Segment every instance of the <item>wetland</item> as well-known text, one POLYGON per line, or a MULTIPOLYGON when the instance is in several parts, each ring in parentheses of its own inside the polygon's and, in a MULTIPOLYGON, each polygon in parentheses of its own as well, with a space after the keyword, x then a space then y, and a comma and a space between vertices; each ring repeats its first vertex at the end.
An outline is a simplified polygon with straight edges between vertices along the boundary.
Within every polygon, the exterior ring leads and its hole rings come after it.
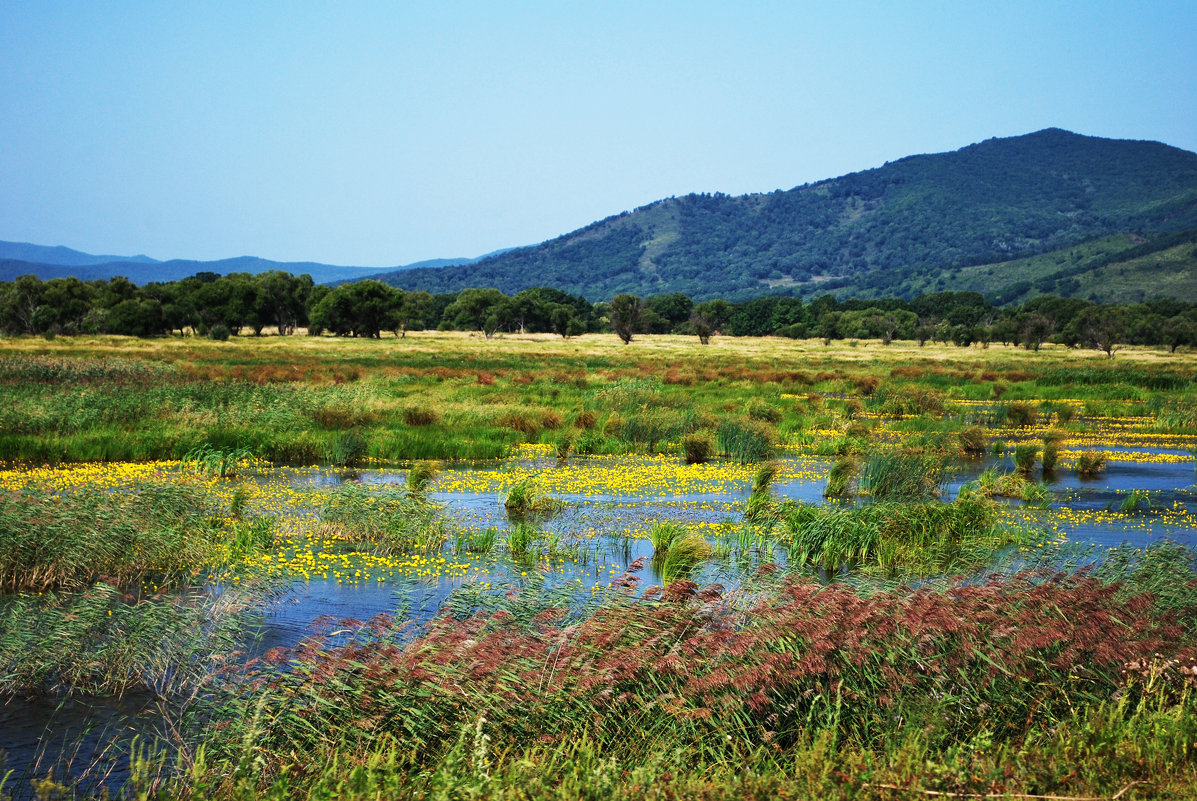
POLYGON ((1115 357, 1048 345, 1035 352, 1010 348, 716 337, 706 346, 675 336, 499 337, 410 332, 404 339, 359 341, 318 337, 235 337, 227 342, 109 337, 0 340, 0 718, 3 797, 117 794, 140 798, 770 797, 889 798, 902 792, 1186 798, 1197 775, 1197 623, 1196 356, 1128 347, 1115 357))

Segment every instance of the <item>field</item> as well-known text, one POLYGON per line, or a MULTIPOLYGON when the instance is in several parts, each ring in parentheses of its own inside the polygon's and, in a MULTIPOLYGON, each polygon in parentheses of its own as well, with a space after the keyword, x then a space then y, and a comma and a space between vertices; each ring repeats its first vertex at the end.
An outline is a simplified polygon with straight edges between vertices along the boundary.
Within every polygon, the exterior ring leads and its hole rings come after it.
POLYGON ((625 347, 612 335, 495 337, 419 332, 381 341, 312 337, 0 339, 0 692, 10 737, 0 798, 123 793, 130 798, 815 798, 990 797, 1191 798, 1197 785, 1197 593, 1194 476, 1197 355, 1132 347, 1106 355, 1047 345, 1040 350, 758 338, 639 336, 625 347))

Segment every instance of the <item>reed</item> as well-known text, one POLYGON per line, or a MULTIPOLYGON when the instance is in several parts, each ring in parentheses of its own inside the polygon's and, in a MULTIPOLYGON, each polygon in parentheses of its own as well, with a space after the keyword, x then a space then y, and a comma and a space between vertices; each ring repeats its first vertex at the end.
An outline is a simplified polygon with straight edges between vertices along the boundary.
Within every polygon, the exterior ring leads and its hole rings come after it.
POLYGON ((940 496, 947 466, 945 457, 932 451, 907 448, 889 448, 874 451, 865 459, 859 470, 858 477, 859 491, 869 494, 876 501, 927 501, 936 499, 940 496))
POLYGON ((560 511, 564 506, 564 502, 549 495, 533 475, 527 475, 517 480, 508 491, 503 503, 505 509, 509 517, 514 520, 520 520, 527 516, 550 517, 560 511))
POLYGON ((739 594, 678 579, 642 604, 616 592, 605 603, 552 606, 533 584, 526 593, 496 591, 483 614, 439 617, 410 638, 398 621, 365 622, 349 644, 314 638, 292 651, 275 653, 219 699, 223 726, 211 729, 168 794, 217 798, 446 796, 638 799, 650 784, 655 797, 770 798, 782 795, 855 799, 890 797, 885 784, 934 793, 1114 795, 1136 780, 1174 789, 1180 798, 1197 776, 1191 753, 1197 722, 1192 692, 1185 691, 1187 646, 1161 637, 1175 630, 1178 611, 1193 620, 1197 602, 1191 567, 1147 552, 1098 574, 1018 574, 917 589, 855 588, 764 571, 739 594), (1164 603, 1148 589, 1161 581, 1180 590, 1164 603))
POLYGON ((1082 453, 1077 457, 1076 466, 1076 470, 1078 475, 1084 478, 1093 478, 1100 474, 1105 468, 1108 462, 1108 455, 1102 452, 1092 451, 1087 451, 1082 453))
POLYGON ((765 461, 772 457, 774 449, 773 441, 775 436, 772 430, 764 424, 733 417, 727 417, 721 420, 716 430, 716 438, 720 452, 726 456, 740 463, 749 463, 765 461))

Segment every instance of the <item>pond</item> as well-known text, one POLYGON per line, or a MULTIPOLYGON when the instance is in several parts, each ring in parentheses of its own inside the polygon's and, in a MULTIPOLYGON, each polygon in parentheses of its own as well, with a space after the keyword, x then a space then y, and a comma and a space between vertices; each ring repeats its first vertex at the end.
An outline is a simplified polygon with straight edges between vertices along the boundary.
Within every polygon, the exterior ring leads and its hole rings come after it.
MULTIPOLYGON (((474 532, 497 528, 500 542, 512 523, 502 503, 506 492, 521 476, 534 475, 546 492, 566 503, 559 513, 533 521, 556 542, 551 551, 520 561, 489 553, 464 553, 451 538, 439 554, 379 560, 344 543, 309 537, 271 553, 266 560, 286 581, 286 591, 248 617, 247 658, 302 641, 319 617, 366 620, 378 613, 403 609, 416 620, 428 619, 461 586, 482 583, 501 589, 535 583, 538 588, 571 587, 578 593, 602 593, 636 559, 653 555, 646 533, 658 521, 683 522, 724 551, 696 577, 697 581, 735 583, 737 573, 765 560, 784 560, 784 554, 767 548, 739 561, 733 544, 756 467, 719 463, 686 467, 675 459, 646 457, 575 458, 561 465, 550 459, 521 459, 491 465, 447 467, 432 485, 428 495, 458 527, 474 532)), ((1180 448, 1104 449, 1112 457, 1104 472, 1087 480, 1066 467, 1044 478, 1051 497, 1050 509, 1041 515, 1049 529, 1073 543, 1141 548, 1164 537, 1197 546, 1197 496, 1192 455, 1180 448)), ((12 698, 0 705, 0 748, 16 778, 12 788, 29 787, 25 779, 58 764, 56 775, 92 761, 112 742, 135 732, 153 733, 156 719, 149 698, 12 698)), ((406 483, 406 470, 380 469, 343 473, 331 469, 265 469, 237 481, 253 488, 257 512, 278 515, 283 531, 311 524, 316 513, 307 495, 325 493, 349 481, 372 487, 406 483)), ((821 504, 831 459, 793 458, 783 460, 771 492, 778 498, 821 504)), ((945 500, 955 496, 963 485, 991 467, 1010 469, 1010 459, 988 456, 961 467, 944 486, 945 500)), ((101 761, 111 787, 124 777, 121 760, 101 761)), ((661 581, 652 566, 643 573, 643 587, 661 581)), ((1022 513, 1020 502, 1010 502, 1011 513, 1022 513)))

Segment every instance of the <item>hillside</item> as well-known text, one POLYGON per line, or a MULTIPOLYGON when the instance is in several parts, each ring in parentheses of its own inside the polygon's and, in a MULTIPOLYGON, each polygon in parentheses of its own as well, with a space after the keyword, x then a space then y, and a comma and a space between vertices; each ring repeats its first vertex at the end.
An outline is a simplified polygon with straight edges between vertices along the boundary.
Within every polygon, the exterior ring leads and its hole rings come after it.
MULTIPOLYGON (((739 196, 695 195, 666 199, 607 219, 536 246, 516 249, 466 266, 408 270, 383 279, 400 288, 447 292, 469 287, 495 287, 507 293, 544 284, 600 301, 623 291, 644 295, 681 291, 696 299, 715 297, 741 299, 763 294, 913 296, 927 290, 964 288, 964 268, 997 265, 1118 235, 1146 240, 1155 235, 1197 228, 1197 154, 1154 142, 1100 139, 1049 128, 1024 136, 989 140, 949 153, 908 157, 870 170, 774 193, 739 196)), ((1136 277, 1154 282, 1155 267, 1141 265, 1136 277)), ((1183 247, 1176 254, 1185 270, 1193 266, 1183 247)), ((1028 280, 1007 269, 1009 286, 1028 280)), ((1153 263, 1168 271, 1178 266, 1171 258, 1153 263)), ((1181 288, 1176 282, 1156 283, 1181 288)))

